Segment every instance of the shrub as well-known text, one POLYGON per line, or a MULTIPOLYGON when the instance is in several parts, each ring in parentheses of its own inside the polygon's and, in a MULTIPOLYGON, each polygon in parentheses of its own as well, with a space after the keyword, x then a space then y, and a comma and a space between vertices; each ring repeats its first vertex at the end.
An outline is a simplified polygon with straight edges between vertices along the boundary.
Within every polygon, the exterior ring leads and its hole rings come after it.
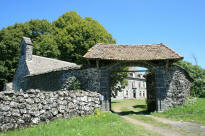
POLYGON ((76 90, 81 89, 81 84, 79 80, 74 76, 72 76, 68 78, 66 83, 63 87, 63 90, 76 90))
POLYGON ((191 63, 184 61, 179 61, 175 64, 185 69, 194 80, 193 84, 192 85, 191 96, 198 97, 205 97, 205 70, 199 66, 197 65, 192 65, 191 63))

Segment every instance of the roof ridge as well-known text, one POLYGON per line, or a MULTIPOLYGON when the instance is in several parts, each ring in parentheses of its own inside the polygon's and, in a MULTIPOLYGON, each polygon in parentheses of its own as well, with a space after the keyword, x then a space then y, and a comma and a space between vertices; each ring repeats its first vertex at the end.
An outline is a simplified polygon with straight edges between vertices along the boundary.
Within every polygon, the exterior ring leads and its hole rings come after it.
POLYGON ((93 46, 93 47, 97 45, 103 45, 107 46, 110 45, 123 46, 131 46, 129 47, 138 46, 148 46, 159 45, 162 43, 152 44, 108 44, 110 43, 106 44, 102 43, 98 43, 93 46))
POLYGON ((31 56, 36 56, 37 57, 46 59, 51 60, 55 60, 56 61, 68 63, 74 64, 78 65, 76 63, 65 61, 53 58, 44 57, 44 56, 33 55, 31 56))

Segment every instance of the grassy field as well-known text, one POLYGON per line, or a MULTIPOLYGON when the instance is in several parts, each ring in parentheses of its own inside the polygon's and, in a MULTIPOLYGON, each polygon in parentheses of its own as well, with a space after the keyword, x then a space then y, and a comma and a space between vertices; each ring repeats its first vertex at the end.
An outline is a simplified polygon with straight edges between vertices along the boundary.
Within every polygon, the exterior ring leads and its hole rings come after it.
POLYGON ((157 136, 157 134, 148 131, 143 128, 143 127, 131 124, 125 121, 118 115, 111 113, 105 113, 97 112, 97 114, 88 116, 82 117, 71 118, 66 120, 61 119, 51 122, 47 124, 43 123, 38 125, 31 128, 28 128, 11 131, 4 133, 0 133, 0 136, 137 136, 157 136))
MULTIPOLYGON (((151 113, 151 115, 167 118, 174 120, 178 120, 192 122, 198 123, 204 125, 205 125, 205 98, 197 98, 195 103, 188 102, 183 105, 178 107, 172 108, 163 112, 158 112, 160 113, 155 112, 151 113)), ((158 123, 148 117, 143 116, 144 113, 147 114, 146 109, 146 104, 145 100, 130 99, 132 100, 130 100, 121 100, 113 101, 112 103, 112 107, 117 107, 115 106, 120 105, 121 114, 125 114, 128 115, 133 118, 149 123, 158 123)))
POLYGON ((194 122, 205 125, 205 98, 197 98, 195 103, 188 103, 183 106, 173 108, 165 111, 161 113, 153 113, 151 114, 155 116, 167 118, 175 120, 179 120, 191 122, 194 122))

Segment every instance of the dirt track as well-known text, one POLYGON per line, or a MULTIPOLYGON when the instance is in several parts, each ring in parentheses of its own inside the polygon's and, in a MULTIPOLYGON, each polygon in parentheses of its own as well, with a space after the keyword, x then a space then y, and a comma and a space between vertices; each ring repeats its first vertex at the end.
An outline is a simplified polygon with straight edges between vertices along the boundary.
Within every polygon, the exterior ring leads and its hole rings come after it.
MULTIPOLYGON (((166 136, 205 136, 205 126, 200 126, 199 124, 188 122, 175 121, 163 118, 156 117, 151 115, 143 115, 145 116, 151 118, 152 118, 158 122, 163 123, 168 125, 162 126, 155 125, 148 123, 129 117, 128 115, 122 115, 121 113, 122 111, 120 110, 122 105, 120 104, 113 106, 112 109, 113 111, 118 114, 124 119, 131 123, 143 126, 145 128, 150 131, 155 132, 161 135, 166 136)), ((131 112, 138 112, 133 107, 133 106, 128 105, 131 106, 126 108, 129 108, 131 112)), ((140 114, 142 115, 144 114, 140 114)))

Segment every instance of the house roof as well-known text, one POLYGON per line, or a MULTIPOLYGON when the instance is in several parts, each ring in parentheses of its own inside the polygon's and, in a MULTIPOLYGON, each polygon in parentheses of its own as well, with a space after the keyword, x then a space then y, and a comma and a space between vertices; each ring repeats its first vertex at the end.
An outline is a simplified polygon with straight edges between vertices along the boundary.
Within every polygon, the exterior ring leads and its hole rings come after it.
POLYGON ((107 44, 98 44, 89 49, 88 51, 83 57, 88 59, 92 59, 111 60, 126 60, 130 61, 149 60, 165 60, 178 59, 182 59, 183 57, 179 54, 170 48, 163 44, 142 45, 125 45, 107 44))
POLYGON ((42 74, 51 72, 56 71, 64 70, 75 69, 80 69, 81 66, 74 63, 72 63, 68 62, 55 59, 48 58, 40 56, 34 55, 32 55, 32 60, 28 61, 26 61, 27 66, 30 74, 27 76, 32 76, 42 74))

